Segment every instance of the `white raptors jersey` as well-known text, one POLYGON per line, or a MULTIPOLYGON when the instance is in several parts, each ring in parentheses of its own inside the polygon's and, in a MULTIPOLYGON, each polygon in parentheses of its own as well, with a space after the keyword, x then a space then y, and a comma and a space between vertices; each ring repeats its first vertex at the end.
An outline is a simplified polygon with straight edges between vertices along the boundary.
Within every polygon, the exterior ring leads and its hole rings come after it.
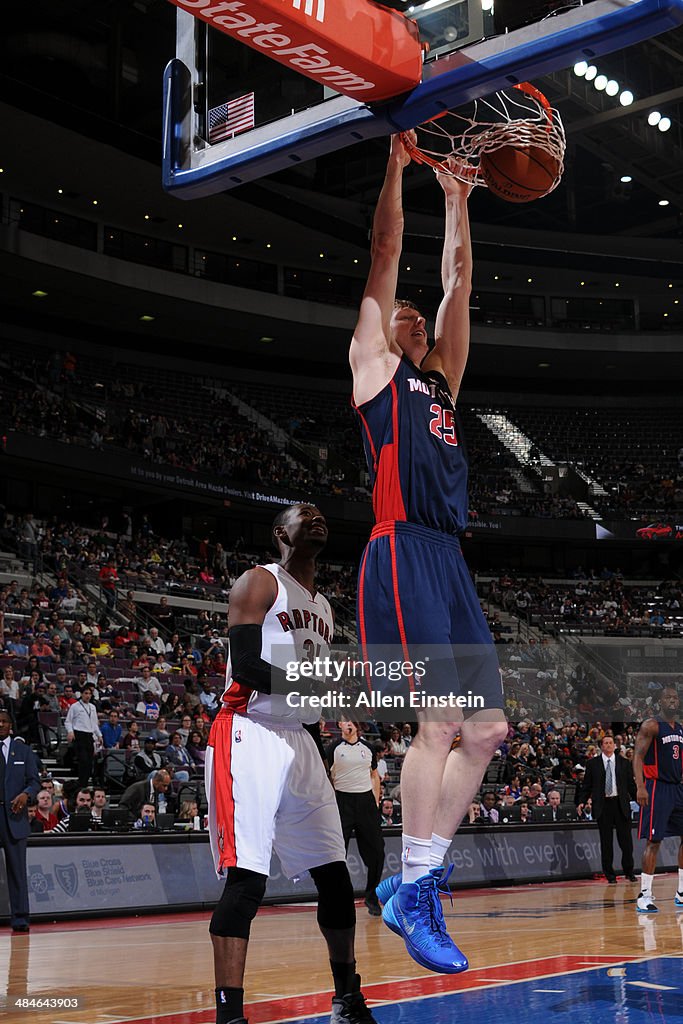
MULTIPOLYGON (((259 567, 273 574, 277 584, 277 597, 263 621, 261 656, 263 660, 284 670, 288 662, 313 661, 316 657, 325 658, 329 653, 333 632, 333 617, 329 601, 319 592, 314 596, 298 582, 278 563, 259 567)), ((226 676, 227 686, 222 699, 227 708, 251 717, 311 724, 319 720, 320 710, 307 706, 302 708, 289 706, 286 695, 259 693, 232 679, 231 661, 228 657, 226 676)), ((295 694, 299 689, 297 682, 292 680, 291 691, 295 694)), ((302 680, 303 687, 310 681, 302 680)))

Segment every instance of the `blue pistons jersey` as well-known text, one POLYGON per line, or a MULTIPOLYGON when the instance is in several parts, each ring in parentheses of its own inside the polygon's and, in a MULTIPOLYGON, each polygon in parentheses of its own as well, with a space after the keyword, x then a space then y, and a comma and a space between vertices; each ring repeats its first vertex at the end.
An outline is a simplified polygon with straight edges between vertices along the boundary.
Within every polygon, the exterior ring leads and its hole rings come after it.
POLYGON ((391 381, 374 397, 360 406, 355 407, 361 421, 363 440, 373 491, 373 508, 376 522, 410 522, 452 535, 461 533, 467 525, 467 464, 462 435, 446 379, 438 371, 424 372, 403 356, 391 381))
POLYGON ((643 758, 643 772, 645 779, 650 779, 679 784, 683 781, 683 727, 677 721, 672 724, 662 720, 658 720, 658 734, 653 740, 647 752, 643 758))

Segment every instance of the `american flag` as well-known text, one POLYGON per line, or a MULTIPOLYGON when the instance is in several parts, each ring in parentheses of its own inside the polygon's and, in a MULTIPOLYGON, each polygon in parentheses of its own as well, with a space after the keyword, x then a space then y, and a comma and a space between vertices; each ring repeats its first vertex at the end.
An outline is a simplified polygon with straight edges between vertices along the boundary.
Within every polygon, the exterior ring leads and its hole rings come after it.
POLYGON ((224 140, 238 133, 254 127, 255 123, 254 104, 254 92, 235 98, 210 110, 208 115, 209 125, 209 143, 213 144, 224 140))

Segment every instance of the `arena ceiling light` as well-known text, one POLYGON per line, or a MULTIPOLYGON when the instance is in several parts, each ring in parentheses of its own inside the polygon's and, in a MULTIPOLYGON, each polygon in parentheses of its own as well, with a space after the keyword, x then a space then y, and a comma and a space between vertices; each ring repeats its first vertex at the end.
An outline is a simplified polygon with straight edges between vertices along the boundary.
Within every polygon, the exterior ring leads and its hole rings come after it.
POLYGON ((606 85, 605 90, 606 94, 612 97, 616 96, 619 92, 620 87, 618 82, 615 80, 609 80, 606 85))
POLYGON ((573 69, 574 73, 577 77, 584 77, 587 71, 588 67, 588 63, 585 61, 580 61, 574 65, 573 69))
POLYGON ((665 116, 661 118, 658 124, 658 128, 660 132, 664 132, 668 131, 671 127, 671 119, 665 116))
POLYGON ((669 205, 669 200, 665 199, 660 199, 658 205, 661 207, 665 207, 669 205))
POLYGON ((626 89, 622 91, 619 97, 619 101, 622 106, 627 106, 631 105, 634 101, 634 95, 630 90, 626 89))
POLYGON ((630 175, 622 175, 620 178, 620 182, 623 183, 628 183, 632 182, 632 176, 630 175))
POLYGON ((151 315, 144 314, 139 317, 140 322, 151 322, 155 320, 155 317, 151 315))
POLYGON ((658 111, 654 110, 649 113, 648 118, 648 124, 654 127, 660 122, 662 114, 658 111))
POLYGON ((42 290, 36 289, 38 290, 33 291, 32 293, 33 297, 42 298, 43 298, 47 297, 48 293, 42 290))
POLYGON ((596 77, 598 72, 596 66, 590 65, 586 70, 584 77, 588 81, 593 81, 596 77))
POLYGON ((607 76, 603 74, 599 74, 595 79, 593 84, 597 91, 601 91, 605 90, 608 82, 607 76))

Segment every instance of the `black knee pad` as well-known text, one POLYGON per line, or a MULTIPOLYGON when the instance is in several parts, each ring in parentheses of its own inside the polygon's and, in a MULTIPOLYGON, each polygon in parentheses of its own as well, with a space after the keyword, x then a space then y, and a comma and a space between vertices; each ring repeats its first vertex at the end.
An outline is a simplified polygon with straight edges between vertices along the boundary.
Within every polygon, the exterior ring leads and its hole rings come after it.
POLYGON ((334 929, 347 929, 355 926, 356 919, 353 888, 347 866, 344 861, 338 861, 311 869, 310 873, 318 892, 318 901, 317 920, 321 928, 334 929))
POLYGON ((213 913, 209 930, 211 934, 222 937, 249 938, 251 923, 257 912, 265 894, 267 876, 246 869, 230 868, 222 896, 213 913))

